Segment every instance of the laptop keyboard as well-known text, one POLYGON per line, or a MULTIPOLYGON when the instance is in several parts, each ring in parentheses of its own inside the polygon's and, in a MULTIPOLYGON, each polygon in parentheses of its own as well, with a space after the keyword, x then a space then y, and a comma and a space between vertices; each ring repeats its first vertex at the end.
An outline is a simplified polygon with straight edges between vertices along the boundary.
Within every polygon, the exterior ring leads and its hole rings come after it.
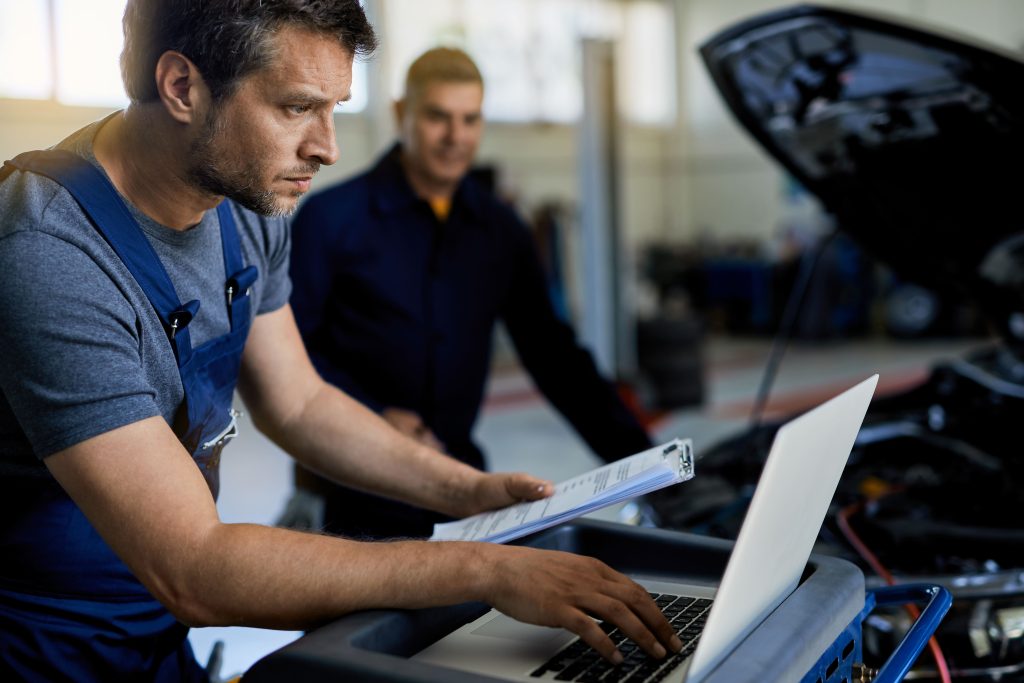
POLYGON ((603 682, 660 682, 685 661, 694 652, 713 600, 652 593, 651 596, 675 629, 683 644, 683 649, 660 660, 650 657, 629 640, 612 624, 605 622, 599 623, 624 656, 623 662, 616 667, 579 639, 573 641, 533 672, 531 676, 539 678, 548 674, 555 674, 553 679, 562 681, 603 682))

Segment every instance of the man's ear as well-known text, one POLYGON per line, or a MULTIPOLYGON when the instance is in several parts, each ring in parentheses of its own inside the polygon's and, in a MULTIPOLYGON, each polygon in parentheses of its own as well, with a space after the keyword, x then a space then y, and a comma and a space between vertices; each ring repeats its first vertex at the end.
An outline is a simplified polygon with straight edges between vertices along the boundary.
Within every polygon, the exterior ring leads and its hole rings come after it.
POLYGON ((392 107, 395 120, 396 128, 401 131, 403 124, 403 120, 405 115, 407 104, 407 99, 405 98, 394 100, 392 107))
POLYGON ((158 59, 155 72, 157 90, 165 108, 174 120, 184 124, 189 124, 197 121, 209 107, 210 93, 197 67, 186 57, 177 51, 166 51, 158 59))

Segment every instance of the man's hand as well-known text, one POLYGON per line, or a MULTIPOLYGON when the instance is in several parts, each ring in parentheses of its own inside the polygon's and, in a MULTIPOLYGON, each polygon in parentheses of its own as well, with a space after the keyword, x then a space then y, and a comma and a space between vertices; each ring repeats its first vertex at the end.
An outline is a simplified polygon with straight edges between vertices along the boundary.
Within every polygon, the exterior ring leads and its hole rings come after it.
POLYGON ((554 494, 554 486, 551 482, 523 473, 487 473, 474 470, 470 478, 462 487, 461 495, 457 495, 452 501, 452 508, 448 511, 452 516, 463 517, 491 510, 498 509, 521 502, 541 499, 554 494))
POLYGON ((418 414, 401 408, 390 407, 384 409, 380 416, 396 430, 422 444, 441 452, 445 452, 445 446, 422 420, 418 414))
POLYGON ((610 621, 626 636, 651 656, 661 658, 669 651, 678 652, 682 645, 672 628, 644 588, 596 559, 567 553, 509 546, 494 546, 499 552, 487 553, 488 557, 500 563, 489 575, 485 590, 485 601, 512 618, 538 625, 564 628, 575 633, 603 657, 615 664, 622 662, 622 655, 594 618, 610 621))
MULTIPOLYGON (((555 491, 551 482, 521 473, 506 473, 490 474, 474 471, 468 481, 464 482, 450 502, 452 507, 445 511, 456 517, 463 517, 508 506, 519 502, 535 500, 549 496, 555 491)), ((444 452, 444 446, 417 413, 400 408, 388 407, 379 414, 386 422, 399 432, 432 449, 444 452)))

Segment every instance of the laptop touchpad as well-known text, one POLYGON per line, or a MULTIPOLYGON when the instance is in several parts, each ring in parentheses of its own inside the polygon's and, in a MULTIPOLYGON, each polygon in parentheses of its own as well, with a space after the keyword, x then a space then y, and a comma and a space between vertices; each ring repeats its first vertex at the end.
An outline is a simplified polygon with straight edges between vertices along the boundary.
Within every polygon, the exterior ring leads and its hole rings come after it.
POLYGON ((536 649, 554 652, 572 640, 575 636, 569 632, 562 629, 538 626, 522 623, 501 614, 472 630, 472 636, 485 636, 517 641, 523 649, 536 649))

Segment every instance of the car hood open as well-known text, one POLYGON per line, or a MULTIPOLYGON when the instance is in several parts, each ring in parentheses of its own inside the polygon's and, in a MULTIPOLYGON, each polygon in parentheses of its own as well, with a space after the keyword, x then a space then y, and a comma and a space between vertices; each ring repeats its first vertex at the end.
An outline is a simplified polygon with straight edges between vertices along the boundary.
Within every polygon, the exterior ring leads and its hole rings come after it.
POLYGON ((1020 198, 1024 157, 1024 63, 1011 53, 873 15, 807 4, 750 18, 717 34, 700 47, 701 55, 728 107, 759 143, 834 214, 840 227, 902 276, 940 291, 960 293, 976 302, 1013 345, 1024 344, 1024 214, 1020 198))

